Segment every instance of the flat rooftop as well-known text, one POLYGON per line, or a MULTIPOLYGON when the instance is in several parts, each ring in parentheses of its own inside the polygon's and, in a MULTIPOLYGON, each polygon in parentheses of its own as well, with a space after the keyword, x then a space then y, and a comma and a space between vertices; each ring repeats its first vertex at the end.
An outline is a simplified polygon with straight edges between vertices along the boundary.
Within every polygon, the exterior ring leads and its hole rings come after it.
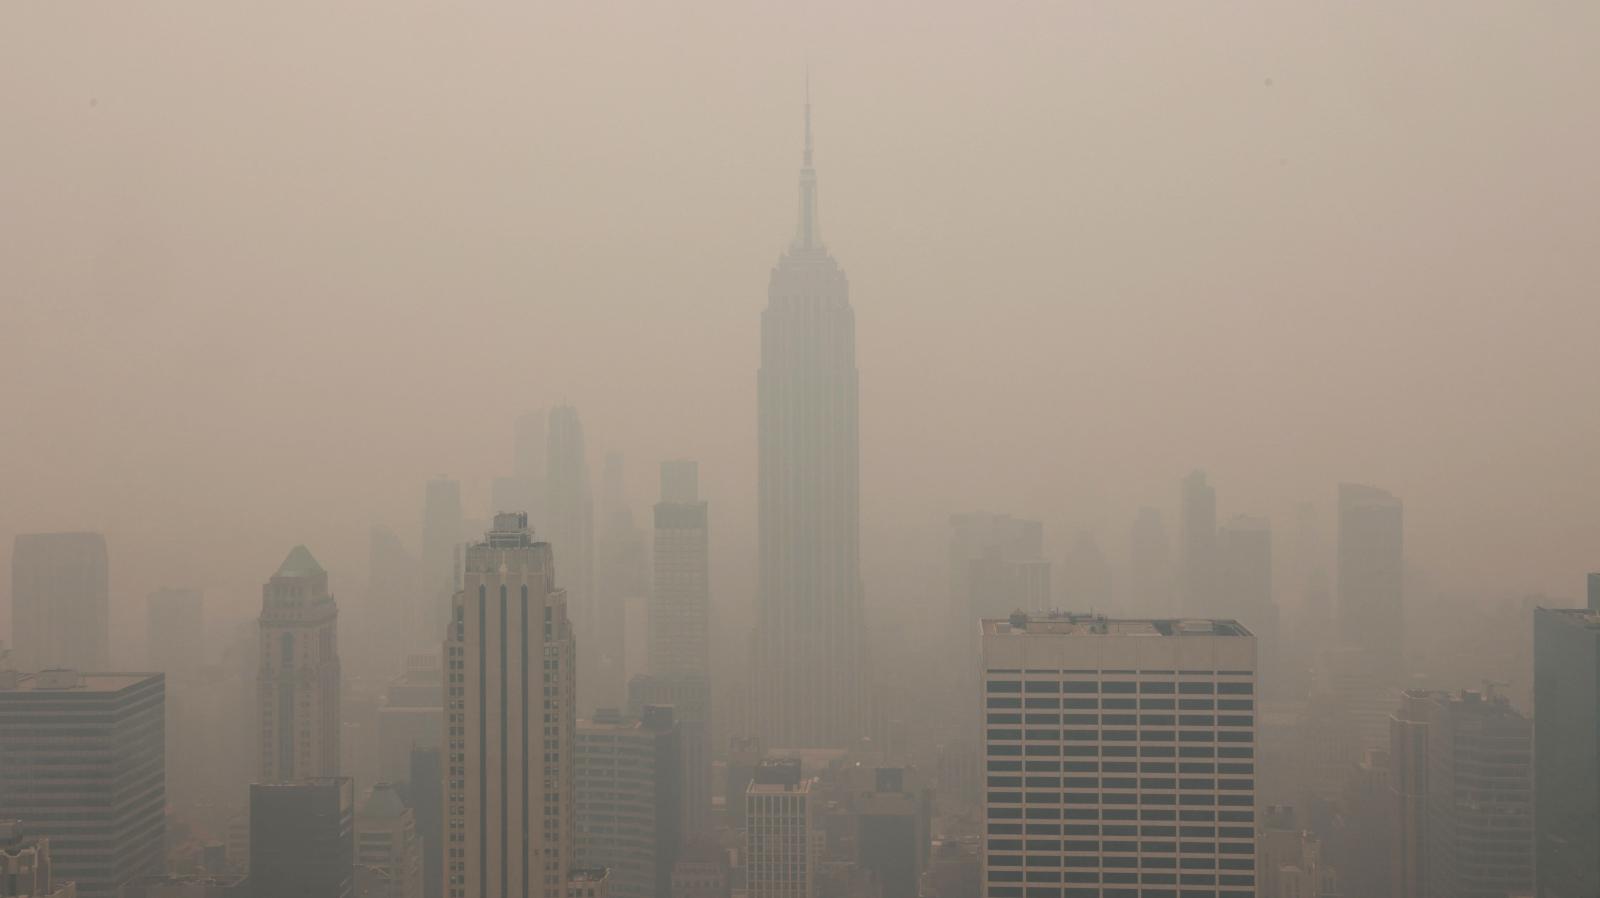
POLYGON ((1008 618, 985 618, 980 621, 982 635, 990 636, 1064 636, 1090 638, 1098 636, 1171 637, 1200 636, 1210 637, 1227 636, 1249 637, 1253 634, 1235 620, 1191 619, 1122 619, 1093 614, 1068 612, 1031 612, 1015 614, 1008 618))
POLYGON ((1540 607, 1536 610, 1542 613, 1556 616, 1575 626, 1600 629, 1600 612, 1591 611, 1585 608, 1548 608, 1540 607))
POLYGON ((154 678, 162 678, 161 673, 141 673, 103 672, 83 673, 67 670, 47 670, 37 673, 16 673, 14 682, 10 682, 8 677, 0 676, 0 692, 103 693, 116 693, 154 678))

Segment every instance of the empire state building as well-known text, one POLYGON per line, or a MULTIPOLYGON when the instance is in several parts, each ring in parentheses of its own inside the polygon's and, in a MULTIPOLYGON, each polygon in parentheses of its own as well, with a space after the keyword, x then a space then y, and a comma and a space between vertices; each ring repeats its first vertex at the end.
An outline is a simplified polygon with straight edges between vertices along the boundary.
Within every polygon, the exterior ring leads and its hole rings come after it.
POLYGON ((863 667, 863 608, 859 543, 858 375, 855 354, 855 323, 846 275, 820 241, 808 95, 805 110, 805 143, 799 182, 799 221, 794 239, 771 273, 762 326, 761 366, 758 377, 759 612, 755 642, 754 712, 761 737, 769 747, 847 747, 867 732, 867 691, 863 667))

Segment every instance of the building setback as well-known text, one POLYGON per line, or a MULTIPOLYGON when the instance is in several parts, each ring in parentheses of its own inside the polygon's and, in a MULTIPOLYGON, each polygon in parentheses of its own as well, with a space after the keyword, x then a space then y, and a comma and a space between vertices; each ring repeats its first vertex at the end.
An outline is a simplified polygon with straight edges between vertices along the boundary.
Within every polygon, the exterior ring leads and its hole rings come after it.
POLYGON ((304 546, 296 546, 263 588, 263 605, 259 620, 260 640, 258 687, 258 705, 260 725, 261 783, 277 783, 338 776, 340 757, 340 669, 337 641, 337 607, 328 588, 328 575, 304 546))
POLYGON ((575 641, 567 617, 566 592, 556 586, 554 556, 549 543, 535 542, 524 513, 497 513, 492 531, 465 551, 464 589, 454 597, 449 635, 445 645, 446 778, 445 896, 452 898, 515 896, 563 898, 574 856, 575 641))
POLYGON ((986 831, 982 881, 984 898, 1032 898, 1041 889, 1061 898, 1098 898, 1103 893, 1130 896, 1249 898, 1255 896, 1255 731, 1256 645, 1250 632, 1231 620, 1117 620, 1100 616, 1051 613, 982 620, 986 831))
POLYGON ((21 820, 30 834, 48 839, 55 880, 75 881, 81 898, 116 898, 123 886, 139 876, 163 872, 165 829, 164 677, 160 674, 80 673, 70 670, 48 670, 32 675, 0 670, 0 813, 21 820))
POLYGON ((20 670, 31 672, 52 668, 71 668, 90 673, 109 669, 109 586, 108 559, 105 538, 97 533, 18 534, 14 542, 12 562, 12 620, 13 664, 20 670))
POLYGON ((1537 609, 1534 614, 1535 743, 1535 858, 1537 898, 1584 898, 1600 894, 1600 596, 1591 590, 1589 609, 1537 609))
POLYGON ((312 778, 296 783, 252 784, 250 791, 250 894, 263 898, 351 898, 355 891, 355 816, 353 783, 349 777, 312 778))

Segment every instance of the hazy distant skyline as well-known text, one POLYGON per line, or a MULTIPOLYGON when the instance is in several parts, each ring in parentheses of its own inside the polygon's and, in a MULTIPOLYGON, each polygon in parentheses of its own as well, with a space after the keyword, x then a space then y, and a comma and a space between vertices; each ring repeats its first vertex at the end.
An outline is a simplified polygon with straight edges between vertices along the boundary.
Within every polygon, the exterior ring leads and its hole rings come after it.
POLYGON ((793 232, 804 66, 811 64, 822 234, 850 271, 861 374, 862 529, 869 620, 938 588, 949 513, 980 508, 1044 520, 1049 553, 1059 558, 1087 526, 1115 562, 1140 505, 1158 506, 1173 539, 1180 477, 1205 468, 1222 516, 1265 514, 1287 548, 1298 502, 1311 501, 1330 535, 1338 481, 1375 483, 1405 501, 1407 559, 1441 589, 1580 594, 1582 572, 1600 566, 1600 367, 1591 356, 1600 324, 1600 125, 1592 111, 1600 8, 1588 4, 1222 5, 870 3, 527 6, 288 2, 241 10, 179 0, 131 5, 12 4, 0 10, 0 399, 0 584, 15 533, 91 529, 107 534, 116 645, 156 587, 204 588, 210 621, 244 620, 279 559, 299 542, 317 553, 341 601, 361 594, 370 525, 390 525, 415 551, 425 481, 441 473, 461 479, 468 518, 484 516, 492 477, 511 473, 514 417, 566 401, 582 411, 592 467, 609 448, 627 453, 631 502, 644 509, 659 459, 695 457, 714 514, 714 602, 749 613, 754 601, 757 336, 770 266, 793 232))

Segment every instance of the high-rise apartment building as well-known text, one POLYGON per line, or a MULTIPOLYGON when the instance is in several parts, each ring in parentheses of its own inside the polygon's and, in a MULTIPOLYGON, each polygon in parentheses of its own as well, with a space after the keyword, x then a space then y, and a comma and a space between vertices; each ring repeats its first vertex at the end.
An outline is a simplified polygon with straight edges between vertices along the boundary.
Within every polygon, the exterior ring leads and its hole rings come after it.
POLYGON ((574 856, 575 639, 567 618, 567 594, 558 587, 551 544, 535 541, 523 513, 496 514, 492 531, 465 551, 464 586, 453 601, 452 620, 445 646, 446 779, 445 894, 448 898, 515 896, 563 898, 574 856))
POLYGON ((86 672, 106 671, 109 667, 109 583, 107 550, 104 537, 97 533, 18 534, 14 542, 12 562, 12 619, 13 665, 20 670, 32 672, 52 668, 71 668, 86 672))
POLYGON ((710 717, 710 692, 704 678, 692 676, 657 677, 640 674, 629 683, 628 716, 635 719, 643 718, 647 705, 671 707, 679 739, 682 820, 679 827, 686 836, 711 832, 712 779, 713 757, 708 721, 710 717))
POLYGON ((1195 470, 1183 479, 1180 491, 1180 525, 1181 605, 1183 614, 1194 617, 1214 617, 1224 614, 1218 610, 1220 567, 1217 546, 1216 496, 1203 471, 1195 470))
POLYGON ((639 718, 625 721, 615 712, 597 714, 595 719, 578 722, 576 745, 577 863, 586 867, 609 868, 609 893, 616 898, 665 898, 670 888, 670 876, 682 844, 680 735, 670 707, 645 705, 639 718))
POLYGON ((761 361, 758 381, 758 609, 752 691, 757 725, 767 744, 798 747, 844 747, 867 734, 869 690, 866 680, 859 537, 858 375, 855 356, 855 323, 846 275, 820 241, 808 97, 800 193, 800 215, 795 237, 772 271, 762 323, 761 361))
POLYGON ((1515 711, 1505 699, 1469 691, 1457 695, 1408 689, 1393 720, 1392 782, 1397 810, 1393 872, 1395 898, 1495 898, 1524 893, 1533 886, 1533 818, 1532 721, 1515 711))
POLYGON ((250 790, 250 887, 252 895, 303 898, 353 898, 355 886, 355 815, 353 782, 349 777, 312 777, 296 783, 252 784, 250 790))
POLYGON ((394 785, 378 782, 357 811, 355 819, 355 844, 356 856, 355 887, 357 898, 422 898, 422 856, 414 812, 405 804, 394 785))
POLYGON ((29 674, 0 670, 0 817, 22 820, 30 833, 48 839, 54 878, 74 881, 80 898, 118 898, 122 887, 137 877, 163 871, 165 833, 164 678, 159 674, 82 673, 58 669, 29 674))
POLYGON ((1592 594, 1589 609, 1537 609, 1534 614, 1535 746, 1535 858, 1537 898, 1581 898, 1600 894, 1600 597, 1592 594))
POLYGON ((1373 673, 1392 685, 1400 682, 1404 674, 1405 625, 1403 601, 1403 506, 1399 500, 1384 490, 1364 485, 1340 484, 1336 568, 1339 628, 1343 645, 1361 648, 1373 673))
POLYGON ((813 898, 816 894, 817 862, 814 818, 817 810, 812 792, 813 780, 802 778, 798 760, 763 762, 756 768, 754 778, 745 791, 745 885, 748 898, 813 898))
POLYGON ((1255 894, 1255 732, 1256 644, 1249 631, 1229 620, 1118 620, 1095 615, 1018 614, 982 622, 985 763, 988 775, 983 883, 984 898, 1024 898, 1035 888, 1070 898, 1105 895, 1252 898, 1255 894))
POLYGON ((259 620, 260 639, 258 684, 260 780, 268 784, 338 776, 340 760, 340 693, 341 677, 337 639, 337 607, 328 587, 328 575, 304 545, 293 548, 263 589, 263 605, 259 620))

